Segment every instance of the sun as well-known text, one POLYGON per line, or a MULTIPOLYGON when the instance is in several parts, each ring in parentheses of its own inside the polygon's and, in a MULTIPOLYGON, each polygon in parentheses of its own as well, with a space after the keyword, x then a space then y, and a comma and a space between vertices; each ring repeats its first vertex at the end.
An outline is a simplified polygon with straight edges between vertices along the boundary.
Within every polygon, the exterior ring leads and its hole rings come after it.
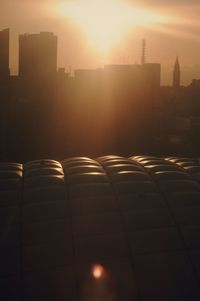
POLYGON ((152 13, 136 7, 126 1, 118 0, 69 0, 59 4, 59 12, 63 14, 68 19, 75 23, 86 37, 90 44, 99 50, 106 51, 110 49, 123 38, 125 34, 139 26, 146 26, 150 24, 158 22, 161 20, 161 16, 152 13))

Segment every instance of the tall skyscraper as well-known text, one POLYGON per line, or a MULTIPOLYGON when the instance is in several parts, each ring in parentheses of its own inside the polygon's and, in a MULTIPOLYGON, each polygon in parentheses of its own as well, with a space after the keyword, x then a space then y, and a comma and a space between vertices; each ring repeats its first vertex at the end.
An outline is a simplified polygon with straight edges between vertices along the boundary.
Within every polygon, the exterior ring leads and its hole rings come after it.
POLYGON ((173 87, 176 89, 180 87, 180 66, 178 57, 177 57, 175 62, 173 74, 173 87))
POLYGON ((25 34, 19 36, 19 76, 23 78, 30 79, 38 79, 47 77, 55 74, 57 70, 57 37, 53 33, 49 32, 42 32, 39 34, 25 34))
POLYGON ((1 31, 0 32, 0 79, 7 79, 9 76, 9 40, 9 29, 5 29, 1 31))

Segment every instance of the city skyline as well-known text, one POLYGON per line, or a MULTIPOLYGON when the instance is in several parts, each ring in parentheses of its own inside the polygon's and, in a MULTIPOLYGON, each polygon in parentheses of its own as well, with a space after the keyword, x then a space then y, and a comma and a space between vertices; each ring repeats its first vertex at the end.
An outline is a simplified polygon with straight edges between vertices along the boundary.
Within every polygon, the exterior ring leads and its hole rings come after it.
MULTIPOLYGON (((139 64, 135 62, 135 64, 106 64, 100 68, 79 68, 72 70, 70 65, 69 70, 65 70, 65 67, 59 67, 57 63, 58 59, 58 37, 52 32, 41 32, 39 33, 31 33, 33 34, 25 33, 19 35, 19 42, 18 73, 14 75, 20 76, 24 77, 24 76, 28 77, 35 73, 36 78, 40 74, 42 75, 43 72, 51 74, 58 72, 68 75, 76 76, 77 71, 89 71, 94 72, 102 70, 102 71, 108 66, 115 66, 121 68, 120 66, 125 67, 131 67, 142 65, 160 65, 160 83, 162 87, 166 85, 162 83, 161 70, 161 64, 159 63, 146 62, 146 40, 142 40, 141 55, 141 61, 139 64), (35 62, 32 69, 31 67, 34 59, 35 62), (48 67, 48 61, 51 64, 48 67), (50 48, 52 50, 49 52, 50 48)), ((177 88, 182 85, 181 78, 182 78, 181 69, 178 56, 176 56, 175 64, 173 68, 171 81, 169 85, 177 88)), ((8 74, 13 75, 10 71, 10 62, 9 58, 10 46, 9 39, 10 41, 10 30, 11 29, 7 28, 0 31, 1 36, 3 39, 7 38, 7 48, 6 53, 4 48, 4 56, 1 57, 7 56, 7 62, 5 61, 7 66, 8 74)), ((198 79, 192 78, 192 81, 198 79)), ((3 43, 2 46, 6 46, 3 43)))
MULTIPOLYGON (((165 22, 151 26, 134 28, 124 35, 120 44, 116 43, 111 52, 105 57, 100 52, 89 45, 85 35, 81 33, 80 28, 73 23, 66 15, 59 13, 58 6, 62 1, 49 0, 44 2, 15 0, 15 1, 1 2, 1 9, 0 28, 2 29, 7 27, 11 28, 10 51, 10 64, 11 74, 16 74, 18 71, 18 64, 17 60, 18 52, 18 35, 27 32, 31 33, 45 31, 53 32, 59 38, 58 57, 58 68, 63 66, 74 69, 103 67, 106 63, 115 64, 132 64, 140 62, 141 52, 141 41, 144 37, 147 41, 147 62, 160 62, 162 66, 162 84, 171 84, 171 74, 173 70, 174 62, 177 55, 179 56, 182 75, 182 85, 189 84, 193 78, 199 78, 200 72, 199 54, 200 44, 198 37, 199 24, 198 19, 199 6, 197 1, 181 1, 167 2, 163 1, 162 4, 155 0, 147 1, 134 1, 134 6, 136 6, 164 17, 170 16, 170 19, 165 22)), ((132 1, 121 1, 125 4, 133 5, 132 1)))

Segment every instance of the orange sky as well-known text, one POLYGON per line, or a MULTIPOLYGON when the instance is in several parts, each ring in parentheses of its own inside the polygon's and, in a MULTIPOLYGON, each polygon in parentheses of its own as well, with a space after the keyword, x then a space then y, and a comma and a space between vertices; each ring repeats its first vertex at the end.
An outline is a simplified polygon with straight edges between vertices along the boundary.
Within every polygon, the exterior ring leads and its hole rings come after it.
MULTIPOLYGON (((63 14, 58 9, 61 2, 70 3, 75 2, 80 0, 1 0, 0 5, 0 30, 9 27, 11 30, 11 40, 10 65, 12 74, 17 73, 18 64, 17 60, 18 52, 18 34, 27 32, 30 33, 44 31, 53 31, 58 37, 58 67, 64 66, 71 69, 82 68, 94 68, 101 67, 107 63, 126 64, 130 63, 140 62, 141 52, 141 41, 144 37, 147 41, 147 62, 160 62, 162 65, 162 84, 171 84, 171 74, 176 55, 179 55, 182 73, 182 83, 187 84, 194 78, 200 78, 200 22, 199 18, 200 12, 200 4, 198 0, 130 0, 109 0, 113 2, 121 1, 125 5, 131 4, 133 7, 137 7, 151 13, 164 17, 163 21, 148 25, 146 24, 131 28, 120 40, 113 44, 111 49, 104 54, 90 42, 80 26, 70 18, 67 13, 63 14)), ((83 4, 88 0, 81 0, 81 10, 82 12, 85 8, 83 4)), ((110 15, 110 26, 114 21, 114 16, 110 15)), ((105 16, 102 15, 102 22, 105 22, 105 16)))

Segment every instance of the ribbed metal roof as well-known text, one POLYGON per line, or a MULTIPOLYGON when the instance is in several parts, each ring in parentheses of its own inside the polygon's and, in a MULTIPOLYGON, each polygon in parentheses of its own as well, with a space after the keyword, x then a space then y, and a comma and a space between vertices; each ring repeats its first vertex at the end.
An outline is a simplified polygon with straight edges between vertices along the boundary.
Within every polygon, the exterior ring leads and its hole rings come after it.
POLYGON ((200 300, 200 163, 198 158, 161 158, 149 156, 135 156, 128 158, 117 156, 105 156, 94 159, 83 157, 68 158, 60 162, 53 160, 36 160, 23 165, 18 163, 0 163, 0 300, 5 301, 62 301, 66 300, 89 301, 187 301, 200 300), (98 279, 94 278, 100 270, 104 274, 98 279), (100 266, 95 275, 92 269, 100 266))

